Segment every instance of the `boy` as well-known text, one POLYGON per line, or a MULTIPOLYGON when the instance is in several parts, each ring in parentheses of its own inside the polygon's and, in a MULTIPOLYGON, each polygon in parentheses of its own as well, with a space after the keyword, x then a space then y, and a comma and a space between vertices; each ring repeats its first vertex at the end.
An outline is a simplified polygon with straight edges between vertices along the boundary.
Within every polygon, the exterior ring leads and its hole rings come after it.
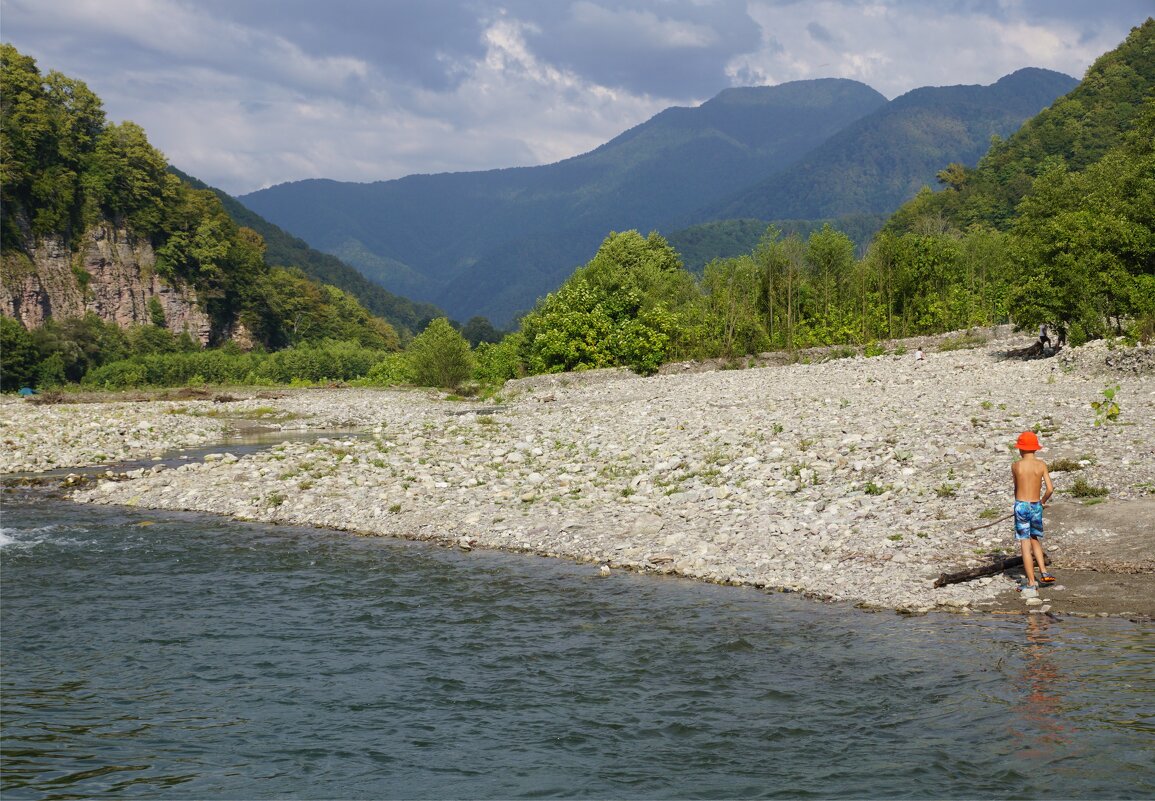
POLYGON ((1020 542, 1027 584, 1019 589, 1031 594, 1037 593, 1033 562, 1038 564, 1041 583, 1053 583, 1056 579, 1045 571, 1045 556, 1039 540, 1043 535, 1043 506, 1053 494, 1053 486, 1046 464, 1035 455, 1041 448, 1037 435, 1031 431, 1024 431, 1015 442, 1021 456, 1011 467, 1015 490, 1014 523, 1016 540, 1020 542))

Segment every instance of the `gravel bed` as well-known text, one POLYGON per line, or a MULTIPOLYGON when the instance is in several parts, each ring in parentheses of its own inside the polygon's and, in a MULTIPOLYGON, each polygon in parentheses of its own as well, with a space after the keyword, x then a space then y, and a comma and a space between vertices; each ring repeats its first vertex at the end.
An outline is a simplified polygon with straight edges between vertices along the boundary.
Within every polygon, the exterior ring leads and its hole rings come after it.
MULTIPOLYGON (((1009 523, 965 531, 1009 512, 1011 446, 1020 430, 1038 428, 1047 462, 1069 465, 1054 475, 1059 499, 1073 500, 1077 482, 1106 490, 1112 502, 1155 495, 1155 389, 1149 348, 1131 349, 1121 368, 1118 350, 1096 345, 1035 362, 1001 358, 1022 336, 972 349, 862 358, 741 370, 675 373, 641 378, 620 370, 527 379, 507 384, 500 402, 449 401, 425 391, 307 390, 235 401, 38 406, 14 401, 0 405, 0 433, 6 447, 0 471, 31 470, 132 458, 220 439, 225 425, 238 420, 286 429, 356 429, 362 433, 286 443, 238 458, 226 449, 175 469, 143 469, 75 491, 77 501, 212 512, 245 520, 307 525, 552 556, 590 563, 594 570, 630 569, 787 591, 874 608, 980 610, 1011 585, 1002 575, 933 589, 937 575, 985 562, 989 552, 1014 549, 1009 523), (1122 413, 1114 423, 1099 426, 1090 403, 1116 383, 1122 413)), ((1069 546, 1058 537, 1047 540, 1050 553, 1069 546)))

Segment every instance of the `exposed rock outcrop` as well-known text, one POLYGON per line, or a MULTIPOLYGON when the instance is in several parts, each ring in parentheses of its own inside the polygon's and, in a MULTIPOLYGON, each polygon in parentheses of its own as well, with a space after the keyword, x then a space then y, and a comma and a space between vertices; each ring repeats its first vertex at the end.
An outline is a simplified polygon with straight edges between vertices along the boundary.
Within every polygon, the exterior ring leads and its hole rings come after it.
POLYGON ((152 323, 150 301, 155 298, 164 314, 166 328, 176 333, 187 332, 202 344, 208 343, 212 335, 211 319, 198 304, 195 291, 190 287, 170 284, 156 273, 156 256, 150 242, 108 225, 99 225, 87 230, 75 253, 59 238, 40 239, 31 250, 31 262, 21 254, 5 254, 2 276, 3 290, 0 294, 0 313, 18 319, 29 329, 38 327, 51 317, 78 317, 90 312, 123 327, 152 323))

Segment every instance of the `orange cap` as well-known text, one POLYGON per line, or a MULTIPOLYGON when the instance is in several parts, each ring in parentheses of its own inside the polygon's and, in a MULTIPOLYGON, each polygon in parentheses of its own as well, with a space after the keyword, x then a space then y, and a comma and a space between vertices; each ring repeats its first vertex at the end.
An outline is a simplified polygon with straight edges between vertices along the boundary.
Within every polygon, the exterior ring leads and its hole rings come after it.
POLYGON ((1015 445, 1019 450, 1026 451, 1041 451, 1042 447, 1036 434, 1032 431, 1025 431, 1019 435, 1015 445))

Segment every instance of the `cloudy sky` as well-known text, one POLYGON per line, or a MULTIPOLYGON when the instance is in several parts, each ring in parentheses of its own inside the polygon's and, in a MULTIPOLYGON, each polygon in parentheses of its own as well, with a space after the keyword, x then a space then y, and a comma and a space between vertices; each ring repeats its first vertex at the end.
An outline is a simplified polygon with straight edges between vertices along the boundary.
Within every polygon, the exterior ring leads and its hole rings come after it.
POLYGON ((1154 0, 519 0, 0 0, 0 38, 36 59, 42 72, 56 70, 85 82, 103 99, 110 121, 134 120, 175 166, 234 195, 310 176, 369 182, 412 174, 542 164, 587 151, 671 105, 693 106, 734 85, 770 85, 806 78, 842 77, 860 80, 892 98, 919 86, 991 82, 1024 66, 1046 67, 1080 78, 1093 60, 1116 46, 1155 10, 1154 0))

